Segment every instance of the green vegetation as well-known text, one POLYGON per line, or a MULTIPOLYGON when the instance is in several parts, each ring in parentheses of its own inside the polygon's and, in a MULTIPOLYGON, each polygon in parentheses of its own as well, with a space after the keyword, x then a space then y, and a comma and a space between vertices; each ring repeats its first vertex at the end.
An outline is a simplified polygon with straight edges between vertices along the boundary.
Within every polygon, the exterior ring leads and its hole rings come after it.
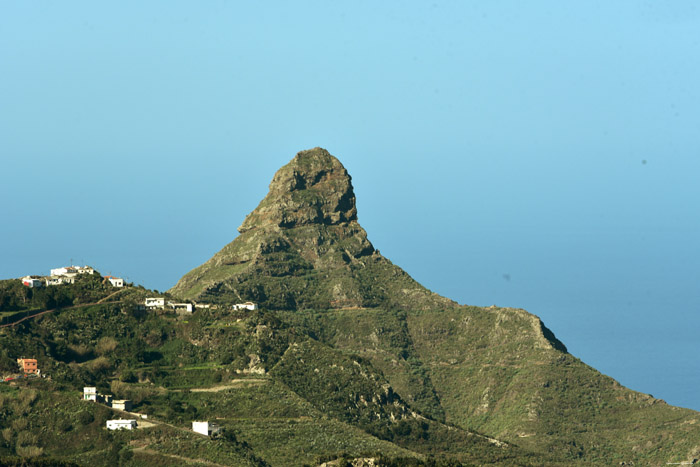
POLYGON ((187 297, 221 306, 198 310, 186 318, 167 311, 143 312, 137 305, 154 292, 134 286, 116 293, 97 277, 83 276, 74 285, 30 290, 16 281, 0 281, 0 312, 16 325, 0 328, 0 375, 17 376, 17 357, 35 357, 44 377, 0 382, 0 465, 185 465, 300 466, 330 462, 343 467, 360 458, 371 458, 380 466, 537 465, 658 465, 700 458, 700 414, 627 389, 573 357, 539 319, 523 310, 462 306, 430 292, 376 251, 357 222, 351 181, 341 164, 320 148, 301 153, 275 176, 269 194, 241 226, 241 235, 204 264, 184 276, 167 297, 187 297), (134 401, 134 410, 148 416, 135 431, 107 432, 104 421, 128 415, 81 399, 82 386, 96 386, 99 392, 134 401), (208 420, 224 427, 222 436, 212 439, 191 432, 192 420, 208 420), (231 311, 230 304, 249 300, 261 305, 256 312, 231 311), (17 320, 50 309, 50 313, 17 320))

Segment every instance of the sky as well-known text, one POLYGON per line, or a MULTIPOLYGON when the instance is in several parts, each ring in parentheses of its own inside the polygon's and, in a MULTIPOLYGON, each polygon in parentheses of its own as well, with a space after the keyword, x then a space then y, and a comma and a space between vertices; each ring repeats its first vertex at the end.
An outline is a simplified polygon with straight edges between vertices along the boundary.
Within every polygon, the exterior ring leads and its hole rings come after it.
POLYGON ((521 307, 541 317, 573 355, 631 388, 700 411, 700 218, 697 205, 700 198, 700 5, 694 1, 432 1, 168 2, 0 2, 0 279, 40 274, 71 263, 88 265, 153 289, 165 290, 237 236, 236 229, 264 196, 274 172, 301 150, 321 145, 340 159, 353 177, 359 219, 377 249, 431 290, 466 304, 521 307))

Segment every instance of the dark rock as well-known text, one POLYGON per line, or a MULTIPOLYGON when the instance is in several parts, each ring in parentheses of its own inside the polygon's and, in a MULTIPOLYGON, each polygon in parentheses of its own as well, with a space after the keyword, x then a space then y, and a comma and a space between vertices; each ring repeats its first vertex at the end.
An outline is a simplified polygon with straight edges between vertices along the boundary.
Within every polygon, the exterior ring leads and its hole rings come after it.
POLYGON ((276 173, 269 187, 269 192, 256 209, 248 215, 238 230, 242 233, 257 228, 267 229, 288 228, 311 224, 336 225, 358 220, 354 194, 350 176, 339 161, 322 148, 315 148, 299 152, 293 160, 276 173))

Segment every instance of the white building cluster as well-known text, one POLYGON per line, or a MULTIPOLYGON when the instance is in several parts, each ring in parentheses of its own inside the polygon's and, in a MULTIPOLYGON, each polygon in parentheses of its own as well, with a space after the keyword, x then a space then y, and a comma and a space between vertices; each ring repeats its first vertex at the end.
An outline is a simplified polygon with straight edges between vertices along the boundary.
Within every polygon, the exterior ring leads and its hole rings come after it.
MULTIPOLYGON (((129 400, 112 400, 112 395, 107 395, 99 394, 96 387, 84 387, 83 392, 83 400, 103 403, 111 408, 128 412, 132 412, 132 402, 129 400)), ((192 421, 192 431, 210 437, 216 437, 221 435, 221 428, 218 424, 207 421, 192 421)), ((138 428, 138 423, 136 419, 119 419, 106 420, 106 428, 109 430, 132 430, 138 428)), ((146 414, 132 414, 144 419, 148 418, 146 414)))
POLYGON ((163 310, 167 307, 179 313, 192 313, 194 306, 190 303, 177 303, 170 301, 166 301, 165 297, 150 297, 145 299, 144 304, 145 309, 150 310, 163 310))
MULTIPOLYGON (((75 283, 76 277, 81 274, 88 274, 92 275, 96 272, 93 267, 87 266, 70 266, 51 269, 49 276, 34 276, 32 275, 21 278, 23 285, 33 288, 45 286, 54 286, 64 284, 71 284, 75 283)), ((126 282, 121 278, 110 276, 105 276, 104 279, 109 281, 113 287, 124 287, 126 282)))
POLYGON ((83 394, 83 400, 90 401, 103 404, 114 409, 122 410, 128 412, 132 410, 133 406, 133 402, 130 400, 119 400, 113 399, 113 395, 97 393, 96 387, 84 387, 83 394))
MULTIPOLYGON (((127 412, 131 412, 133 408, 133 404, 131 400, 115 400, 112 395, 98 393, 96 387, 84 387, 83 392, 83 400, 90 401, 103 404, 114 409, 121 410, 127 412)), ((137 421, 134 419, 120 419, 107 420, 106 427, 109 430, 117 430, 126 429, 131 430, 137 428, 137 421)))
MULTIPOLYGON (((220 305, 183 303, 177 303, 172 301, 168 301, 165 297, 147 297, 141 306, 141 310, 164 310, 167 308, 181 314, 193 313, 194 309, 218 309, 220 305)), ((232 310, 237 311, 247 310, 250 311, 254 311, 258 309, 258 304, 251 302, 245 302, 232 305, 232 310)))

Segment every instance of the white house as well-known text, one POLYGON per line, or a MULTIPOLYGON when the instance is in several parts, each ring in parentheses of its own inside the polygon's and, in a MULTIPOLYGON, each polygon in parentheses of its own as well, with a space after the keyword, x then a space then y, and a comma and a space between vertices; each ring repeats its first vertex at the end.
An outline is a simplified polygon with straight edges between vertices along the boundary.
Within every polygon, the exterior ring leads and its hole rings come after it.
POLYGON ((97 396, 96 387, 84 387, 83 400, 88 400, 92 401, 97 402, 97 396))
POLYGON ((105 276, 105 279, 109 280, 109 281, 113 287, 124 287, 124 281, 122 278, 118 278, 113 276, 105 276))
POLYGON ((63 277, 61 276, 51 276, 47 278, 46 279, 46 285, 48 286, 59 285, 63 283, 63 277))
POLYGON ((257 310, 258 306, 254 303, 252 302, 244 302, 246 303, 238 304, 234 304, 233 306, 233 310, 247 310, 252 311, 257 310))
POLYGON ((64 284, 74 284, 76 279, 77 273, 75 274, 68 274, 61 276, 61 283, 64 284))
POLYGON ((77 271, 78 274, 90 274, 90 275, 94 274, 95 270, 91 267, 86 265, 87 266, 74 266, 74 267, 77 271))
POLYGON ((177 312, 186 312, 191 313, 193 312, 193 308, 192 304, 188 303, 176 303, 170 302, 167 304, 177 312))
POLYGON ((26 276, 21 279, 23 285, 31 288, 38 287, 42 287, 44 284, 40 279, 34 278, 30 276, 26 276))
POLYGON ((78 273, 77 268, 71 266, 69 267, 64 267, 52 269, 50 271, 50 275, 53 276, 61 276, 69 274, 76 274, 78 273))
POLYGON ((214 436, 219 434, 221 430, 220 426, 216 424, 205 421, 202 422, 194 421, 192 423, 192 429, 194 432, 202 434, 208 436, 214 436))
POLYGON ((91 267, 86 265, 87 266, 71 266, 52 269, 50 271, 50 276, 63 276, 73 274, 94 274, 95 270, 91 267))
POLYGON ((111 404, 112 408, 125 411, 131 411, 133 407, 132 401, 130 400, 113 400, 111 404))
POLYGON ((113 420, 107 420, 106 425, 107 429, 112 430, 128 429, 129 430, 136 428, 137 422, 135 419, 133 420, 115 419, 113 420))
POLYGON ((145 307, 148 309, 164 309, 165 307, 165 298, 161 297, 155 297, 153 298, 146 298, 145 301, 145 307))

